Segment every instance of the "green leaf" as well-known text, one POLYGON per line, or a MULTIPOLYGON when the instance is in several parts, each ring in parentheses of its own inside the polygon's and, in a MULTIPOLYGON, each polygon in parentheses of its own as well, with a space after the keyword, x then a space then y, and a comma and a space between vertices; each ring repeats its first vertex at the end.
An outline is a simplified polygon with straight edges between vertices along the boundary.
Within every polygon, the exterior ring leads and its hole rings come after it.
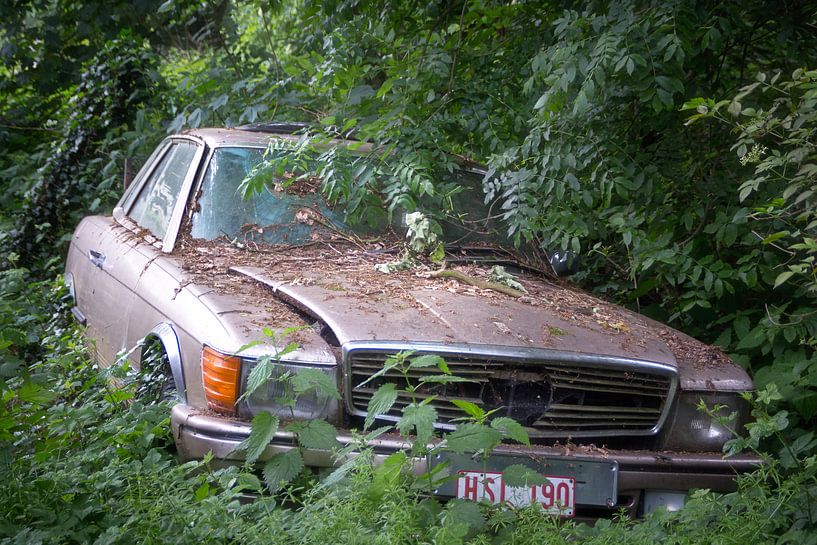
POLYGON ((260 480, 254 473, 243 472, 238 476, 236 484, 233 490, 237 491, 248 490, 255 493, 259 493, 262 492, 262 486, 260 480))
POLYGON ((757 348, 767 340, 765 329, 762 325, 758 325, 742 338, 736 347, 737 350, 742 350, 757 348))
POLYGON ((263 469, 264 479, 270 491, 274 492, 280 489, 283 485, 292 481, 304 469, 304 462, 300 450, 295 447, 285 452, 275 454, 267 461, 263 469))
POLYGON ((245 390, 239 398, 239 400, 245 400, 261 387, 269 381, 277 363, 269 356, 261 356, 257 361, 255 365, 250 372, 247 381, 247 385, 245 390))
POLYGON ((731 115, 736 117, 740 115, 742 108, 742 107, 741 103, 735 100, 730 103, 728 108, 727 109, 727 110, 731 115))
POLYGON ((516 487, 521 487, 536 486, 545 484, 548 480, 545 476, 522 464, 514 464, 504 468, 503 473, 503 480, 507 486, 516 487))
POLYGON ((456 430, 446 436, 447 449, 459 454, 493 448, 500 443, 502 437, 499 431, 485 425, 472 423, 468 423, 458 426, 456 430))
POLYGON ((264 344, 263 341, 258 340, 254 340, 250 342, 241 346, 236 353, 237 354, 242 352, 252 347, 259 345, 264 344))
POLYGON ((763 244, 769 244, 786 237, 792 234, 787 230, 783 230, 785 231, 780 231, 772 234, 764 238, 762 241, 763 244))
POLYGON ((368 383, 392 369, 401 365, 403 361, 411 355, 414 351, 404 351, 387 358, 382 368, 371 375, 364 381, 357 385, 360 387, 368 383))
POLYGON ((57 397, 57 393, 44 388, 38 384, 27 380, 21 385, 17 391, 17 396, 21 401, 41 405, 48 403, 57 397))
POLYGON ((657 76, 655 79, 661 89, 662 89, 669 93, 677 92, 682 94, 684 90, 683 85, 678 79, 664 76, 657 76))
POLYGON ((485 411, 480 407, 474 403, 462 400, 454 399, 450 401, 456 406, 462 410, 469 416, 477 420, 482 420, 485 416, 485 411))
POLYGON ((236 447, 236 450, 242 451, 246 451, 246 461, 251 464, 259 458, 274 436, 278 429, 279 423, 278 417, 273 415, 267 411, 262 411, 255 416, 252 421, 250 435, 236 447))
POLYGON ((209 484, 205 482, 199 487, 198 487, 194 493, 194 501, 198 502, 202 501, 211 495, 210 488, 209 484))
POLYGON ((373 488, 379 493, 375 496, 381 496, 385 489, 398 483, 404 470, 407 466, 408 457, 405 452, 399 451, 390 455, 375 469, 373 477, 373 488))
POLYGON ((217 110, 222 107, 228 103, 229 98, 227 94, 222 94, 211 102, 208 107, 214 110, 217 110))
POLYGON ((367 415, 364 424, 364 430, 369 429, 374 422, 377 416, 387 413, 391 409, 397 398, 398 394, 396 387, 393 383, 386 383, 381 386, 373 395, 368 404, 367 409, 367 415))
POLYGON ((511 418, 505 417, 499 417, 491 420, 491 427, 498 430, 508 437, 515 441, 529 446, 530 442, 529 435, 521 424, 511 418))
POLYGON ((307 422, 296 422, 291 424, 286 427, 287 431, 297 432, 299 445, 308 449, 331 450, 340 446, 340 444, 337 440, 338 431, 334 426, 322 419, 314 419, 307 422))
POLYGON ((774 283, 774 288, 778 287, 784 283, 795 274, 793 271, 784 271, 778 275, 774 283))
POLYGON ((392 88, 395 82, 394 78, 390 78, 385 80, 378 90, 376 94, 376 98, 381 98, 389 92, 392 88))
POLYGON ((413 358, 410 362, 410 368, 423 368, 435 366, 440 366, 444 361, 442 357, 435 355, 428 354, 413 358))
POLYGON ((453 500, 448 502, 445 509, 447 514, 446 518, 459 524, 463 524, 467 525, 469 532, 473 534, 484 529, 486 524, 485 518, 482 509, 478 503, 472 501, 462 500, 453 500))
POLYGON ((161 4, 157 10, 157 13, 161 14, 172 10, 174 7, 175 0, 167 0, 161 4))
POLYGON ((340 395, 332 378, 325 372, 319 369, 307 368, 299 369, 292 379, 292 386, 297 397, 314 389, 317 393, 319 397, 325 398, 340 399, 340 395))
POLYGON ((402 418, 397 422, 397 427, 401 434, 405 436, 416 430, 417 441, 421 444, 426 444, 431 438, 433 434, 433 428, 437 418, 437 414, 435 409, 429 405, 420 405, 413 403, 404 408, 402 418))

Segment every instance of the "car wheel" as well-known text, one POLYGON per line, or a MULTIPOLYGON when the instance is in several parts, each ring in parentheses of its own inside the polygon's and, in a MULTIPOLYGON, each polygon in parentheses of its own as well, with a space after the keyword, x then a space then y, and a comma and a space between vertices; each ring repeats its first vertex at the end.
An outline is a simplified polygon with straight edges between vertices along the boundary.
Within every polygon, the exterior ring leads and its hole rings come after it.
POLYGON ((178 398, 176 385, 172 375, 168 356, 161 342, 157 340, 146 341, 142 351, 141 363, 136 393, 136 397, 146 403, 175 402, 178 398))

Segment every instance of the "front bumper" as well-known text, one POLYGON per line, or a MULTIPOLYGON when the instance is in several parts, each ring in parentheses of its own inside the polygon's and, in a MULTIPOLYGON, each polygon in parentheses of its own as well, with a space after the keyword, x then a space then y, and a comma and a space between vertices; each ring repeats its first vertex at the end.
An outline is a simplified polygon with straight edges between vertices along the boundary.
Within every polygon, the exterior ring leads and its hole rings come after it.
MULTIPOLYGON (((613 450, 572 446, 531 446, 504 444, 496 448, 494 453, 540 460, 618 462, 618 499, 612 510, 628 509, 635 515, 644 490, 680 491, 701 488, 722 492, 735 491, 737 475, 751 471, 762 465, 762 459, 757 455, 743 454, 727 458, 720 453, 685 453, 650 451, 613 450)), ((235 447, 250 434, 250 423, 213 415, 186 405, 180 404, 173 407, 171 418, 172 432, 182 460, 201 459, 211 451, 218 463, 233 464, 243 462, 243 452, 235 452, 235 447)), ((385 435, 369 443, 373 450, 375 463, 400 450, 410 447, 399 435, 385 435)), ((279 452, 295 448, 295 438, 292 433, 279 430, 261 456, 262 461, 279 452)), ((303 450, 305 464, 314 467, 331 467, 335 464, 329 451, 303 450)), ((352 435, 341 431, 336 439, 344 445, 354 442, 352 435)), ((426 459, 416 459, 415 470, 420 473, 426 469, 426 459)), ((604 516, 597 509, 588 516, 604 516)))

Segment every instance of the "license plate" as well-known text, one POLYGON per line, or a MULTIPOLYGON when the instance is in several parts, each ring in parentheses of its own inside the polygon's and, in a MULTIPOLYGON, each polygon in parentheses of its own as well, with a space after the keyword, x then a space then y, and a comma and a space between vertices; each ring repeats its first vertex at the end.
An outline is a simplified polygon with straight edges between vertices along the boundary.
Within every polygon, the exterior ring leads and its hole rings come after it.
POLYGON ((543 484, 521 487, 514 487, 506 485, 503 478, 503 474, 499 472, 459 471, 456 483, 456 497, 459 498, 517 507, 521 507, 539 504, 545 513, 565 517, 573 517, 575 512, 576 483, 575 478, 545 475, 547 481, 543 484))
POLYGON ((444 497, 468 498, 500 504, 503 492, 506 505, 527 505, 537 503, 548 512, 564 516, 575 516, 576 506, 601 507, 613 507, 616 503, 618 484, 618 465, 616 461, 571 457, 549 457, 532 455, 511 455, 504 453, 494 453, 487 457, 471 454, 458 454, 450 452, 442 452, 431 456, 428 463, 432 469, 442 464, 449 470, 443 469, 443 473, 453 477, 443 481, 435 488, 435 494, 444 497), (539 485, 535 491, 528 486, 518 490, 503 483, 502 474, 507 466, 522 464, 538 474, 547 476, 549 484, 539 485))

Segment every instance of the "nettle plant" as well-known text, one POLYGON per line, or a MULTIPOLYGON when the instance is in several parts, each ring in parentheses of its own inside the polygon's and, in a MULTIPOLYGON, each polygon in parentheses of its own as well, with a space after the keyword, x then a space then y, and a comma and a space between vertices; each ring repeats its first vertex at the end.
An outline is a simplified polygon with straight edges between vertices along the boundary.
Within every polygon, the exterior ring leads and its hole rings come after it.
MULTIPOLYGON (((275 454, 264 463, 263 474, 269 490, 275 492, 294 480, 304 469, 304 450, 332 450, 338 467, 323 481, 322 486, 338 484, 360 464, 373 464, 371 442, 384 434, 396 432, 405 440, 405 448, 389 456, 378 468, 370 467, 376 480, 394 482, 403 477, 412 479, 411 488, 427 492, 456 477, 449 475, 447 463, 429 465, 427 471, 419 475, 412 473, 413 462, 418 459, 427 459, 443 451, 477 453, 484 463, 495 448, 506 438, 530 446, 529 437, 522 425, 510 418, 493 416, 499 409, 487 411, 472 403, 461 400, 452 400, 463 412, 454 430, 440 436, 436 426, 439 417, 432 404, 436 396, 420 396, 419 391, 424 385, 466 382, 470 380, 452 374, 443 358, 435 355, 416 355, 411 351, 403 351, 387 358, 383 368, 367 379, 364 384, 396 371, 403 377, 405 388, 389 382, 380 385, 369 402, 362 430, 351 430, 354 440, 346 446, 337 442, 337 428, 324 420, 293 421, 283 425, 283 430, 293 433, 293 449, 275 454), (378 416, 390 411, 400 398, 409 400, 396 423, 373 428, 378 416), (418 369, 436 368, 437 373, 414 378, 418 369)), ((297 343, 291 342, 282 347, 283 339, 298 328, 288 328, 278 333, 266 327, 264 334, 274 353, 261 358, 249 376, 247 389, 240 399, 245 399, 258 389, 271 381, 278 382, 282 393, 275 401, 293 414, 298 398, 305 394, 316 394, 320 397, 340 398, 339 392, 324 373, 308 369, 277 374, 275 368, 284 356, 297 348, 297 343)), ((244 452, 247 465, 255 464, 282 425, 281 418, 263 410, 253 418, 250 436, 235 449, 244 452)), ((504 473, 508 486, 525 486, 544 484, 544 478, 522 464, 509 466, 504 473)))
MULTIPOLYGON (((274 399, 276 403, 289 410, 292 416, 299 396, 309 393, 315 393, 320 397, 340 398, 337 388, 325 374, 313 369, 302 369, 295 373, 290 372, 276 373, 276 367, 284 356, 296 350, 299 344, 290 342, 283 346, 284 338, 303 327, 291 327, 278 332, 266 327, 261 331, 267 339, 245 345, 242 350, 258 344, 267 344, 273 348, 273 353, 260 358, 248 377, 247 386, 239 401, 246 399, 263 386, 271 382, 279 383, 281 394, 274 399)), ((274 492, 297 477, 305 467, 302 449, 332 450, 340 446, 336 439, 337 431, 333 425, 320 418, 307 421, 292 421, 283 426, 284 430, 293 434, 295 441, 292 449, 272 455, 265 463, 263 470, 264 479, 269 489, 274 492)), ((281 419, 268 411, 261 411, 253 418, 250 436, 237 446, 236 450, 245 452, 247 464, 255 464, 281 426, 281 419)))

